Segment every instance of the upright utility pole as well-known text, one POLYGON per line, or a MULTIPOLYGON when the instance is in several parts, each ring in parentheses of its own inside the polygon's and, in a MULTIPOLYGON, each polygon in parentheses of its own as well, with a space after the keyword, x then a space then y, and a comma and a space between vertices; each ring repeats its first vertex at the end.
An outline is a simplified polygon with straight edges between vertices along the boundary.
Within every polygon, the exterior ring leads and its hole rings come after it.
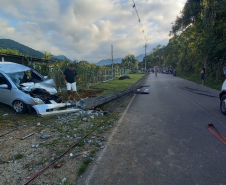
POLYGON ((148 46, 149 45, 145 43, 145 47, 144 45, 145 49, 145 73, 146 71, 146 61, 147 63, 146 56, 146 49, 148 46))
POLYGON ((111 49, 112 57, 112 78, 114 78, 114 73, 113 60, 113 45, 111 45, 111 49))
POLYGON ((112 58, 112 72, 113 70, 113 45, 111 45, 112 58))

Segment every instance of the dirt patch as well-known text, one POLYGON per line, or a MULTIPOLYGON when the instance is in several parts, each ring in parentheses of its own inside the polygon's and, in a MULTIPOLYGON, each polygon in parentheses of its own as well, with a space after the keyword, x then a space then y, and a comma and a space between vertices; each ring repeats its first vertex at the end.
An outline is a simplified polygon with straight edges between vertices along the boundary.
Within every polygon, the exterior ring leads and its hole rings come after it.
MULTIPOLYGON (((77 142, 80 141, 77 147, 73 148, 57 162, 63 165, 59 168, 51 167, 30 183, 33 184, 39 185, 44 184, 59 184, 66 177, 67 182, 76 183, 79 177, 78 174, 80 167, 84 164, 84 160, 91 162, 92 160, 89 156, 85 157, 83 156, 87 155, 87 151, 91 152, 100 150, 101 146, 105 146, 106 138, 102 137, 104 133, 108 132, 115 122, 116 118, 98 117, 84 121, 82 117, 80 117, 75 114, 66 114, 62 116, 54 116, 46 118, 40 118, 36 116, 26 115, 16 115, 15 119, 18 120, 19 126, 17 130, 0 138, 0 177, 0 185, 17 184, 22 184, 30 177, 46 166, 46 165, 52 161, 64 151, 77 142), (104 119, 110 119, 86 138, 81 140, 79 139, 95 127, 104 119), (23 140, 21 138, 31 133, 35 133, 33 135, 23 140), (43 134, 51 136, 49 138, 45 139, 40 138, 43 134), (40 122, 41 126, 37 127, 37 122, 40 122)), ((15 123, 10 121, 10 117, 12 117, 14 113, 6 111, 10 114, 4 117, 3 124, 1 128, 1 134, 5 133, 10 130, 15 123)))
POLYGON ((103 91, 104 93, 104 89, 94 90, 86 90, 82 89, 78 91, 80 92, 79 93, 82 98, 89 97, 96 97, 97 95, 102 93, 103 91))

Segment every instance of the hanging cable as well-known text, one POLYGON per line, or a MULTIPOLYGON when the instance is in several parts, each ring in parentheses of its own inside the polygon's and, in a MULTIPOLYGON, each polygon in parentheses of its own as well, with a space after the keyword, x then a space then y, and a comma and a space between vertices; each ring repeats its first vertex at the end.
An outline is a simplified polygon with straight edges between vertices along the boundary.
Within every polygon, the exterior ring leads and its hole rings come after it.
POLYGON ((133 4, 132 6, 134 10, 135 9, 138 19, 138 21, 140 25, 141 29, 141 33, 143 34, 145 42, 146 45, 147 41, 147 38, 145 33, 144 28, 141 21, 140 17, 136 8, 136 6, 134 0, 132 0, 133 4))

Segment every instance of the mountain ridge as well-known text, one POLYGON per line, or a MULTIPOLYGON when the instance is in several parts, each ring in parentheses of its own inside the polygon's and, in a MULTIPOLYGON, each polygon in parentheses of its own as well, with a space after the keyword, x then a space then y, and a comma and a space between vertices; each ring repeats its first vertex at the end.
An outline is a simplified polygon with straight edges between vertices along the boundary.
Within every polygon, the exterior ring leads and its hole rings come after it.
MULTIPOLYGON (((18 50, 20 54, 27 55, 33 57, 42 59, 44 55, 44 52, 35 50, 27 46, 13 40, 9 39, 3 39, 5 38, 1 39, 0 40, 0 48, 7 49, 9 49, 18 50)), ((101 66, 113 64, 112 63, 112 59, 103 59, 98 62, 93 64, 95 64, 101 66)), ((73 62, 72 60, 63 55, 52 55, 54 56, 50 59, 53 61, 68 59, 69 61, 73 62)), ((114 60, 113 58, 113 63, 115 64, 119 64, 121 63, 123 58, 115 58, 114 60)), ((143 61, 144 55, 145 54, 141 54, 134 58, 138 59, 139 62, 143 61)))
MULTIPOLYGON (((108 65, 112 64, 112 59, 103 59, 98 62, 94 64, 101 66, 108 65)), ((115 58, 114 60, 113 58, 113 63, 116 64, 120 64, 121 63, 123 58, 115 58)), ((138 55, 137 57, 135 57, 139 62, 143 61, 143 59, 145 55, 146 54, 142 54, 138 55)))

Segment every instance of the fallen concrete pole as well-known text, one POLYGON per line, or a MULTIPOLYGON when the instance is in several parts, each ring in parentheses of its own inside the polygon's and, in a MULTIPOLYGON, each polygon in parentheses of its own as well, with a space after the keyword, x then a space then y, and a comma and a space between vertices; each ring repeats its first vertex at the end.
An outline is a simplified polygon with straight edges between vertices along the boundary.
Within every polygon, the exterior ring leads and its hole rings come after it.
POLYGON ((144 81, 147 77, 147 75, 146 75, 138 81, 134 85, 127 89, 127 90, 111 94, 98 97, 82 99, 81 100, 77 102, 77 106, 82 109, 84 110, 93 109, 93 108, 108 102, 121 97, 128 94, 133 93, 137 91, 137 89, 145 87, 150 87, 147 85, 139 85, 139 83, 143 84, 144 81))
POLYGON ((91 109, 98 106, 113 100, 121 97, 128 94, 135 92, 138 88, 131 88, 133 89, 128 89, 124 91, 119 92, 111 94, 98 97, 92 98, 82 99, 78 102, 77 106, 84 110, 91 109))

